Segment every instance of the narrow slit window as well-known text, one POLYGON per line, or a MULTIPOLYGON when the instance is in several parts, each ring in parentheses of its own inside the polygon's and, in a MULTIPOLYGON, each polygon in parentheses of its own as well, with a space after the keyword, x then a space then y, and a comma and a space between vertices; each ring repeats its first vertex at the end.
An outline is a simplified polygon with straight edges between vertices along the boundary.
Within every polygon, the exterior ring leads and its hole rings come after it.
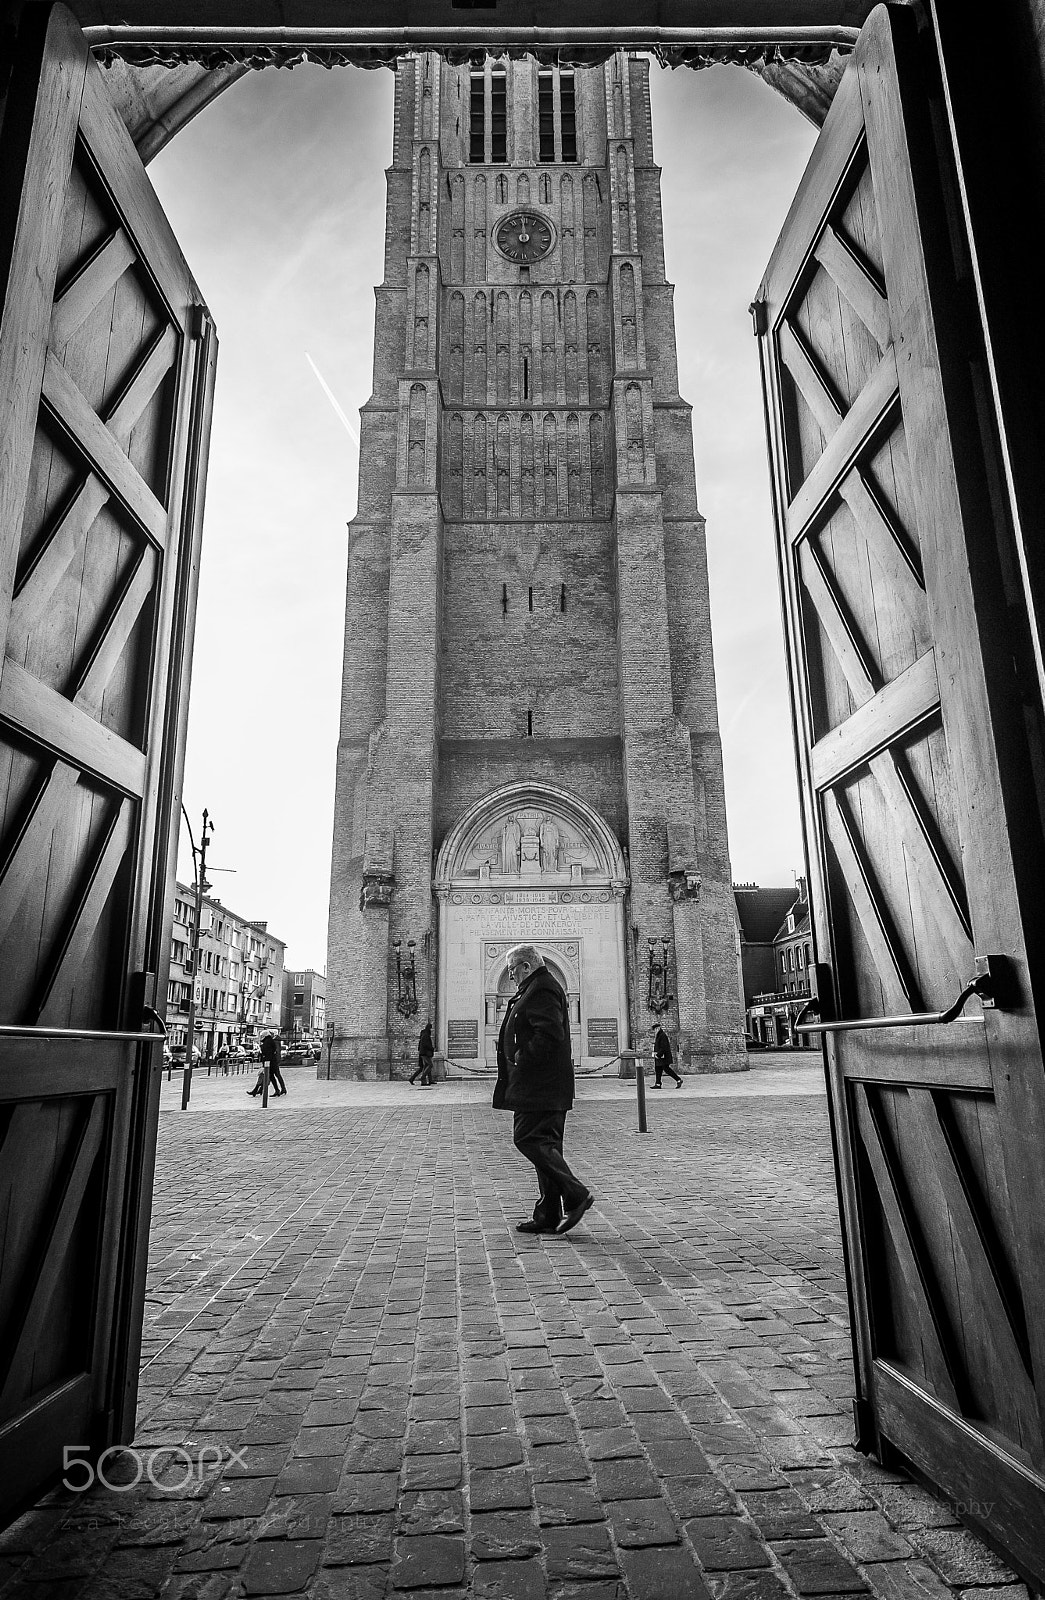
POLYGON ((539 161, 544 162, 554 162, 555 158, 554 74, 551 70, 539 72, 538 80, 539 150, 539 161))
POLYGON ((533 601, 533 589, 531 585, 528 591, 528 602, 529 610, 532 614, 534 608, 533 601))
POLYGON ((469 159, 470 163, 481 164, 485 159, 485 76, 483 72, 473 72, 470 76, 470 88, 469 159))
POLYGON ((566 162, 577 162, 576 118, 575 103, 575 78, 573 72, 561 72, 560 80, 561 161, 566 162))
POLYGON ((523 357, 523 400, 529 400, 529 361, 528 357, 523 357))
POLYGON ((533 732, 533 715, 532 710, 527 710, 527 736, 532 738, 533 732))
POLYGON ((501 598, 502 610, 502 615, 507 615, 508 609, 508 591, 506 582, 502 584, 502 594, 501 598))
POLYGON ((506 74, 503 70, 492 72, 491 80, 491 162, 503 164, 507 162, 507 99, 506 74))
POLYGON ((567 608, 566 605, 566 587, 563 582, 560 589, 560 612, 565 613, 567 608))

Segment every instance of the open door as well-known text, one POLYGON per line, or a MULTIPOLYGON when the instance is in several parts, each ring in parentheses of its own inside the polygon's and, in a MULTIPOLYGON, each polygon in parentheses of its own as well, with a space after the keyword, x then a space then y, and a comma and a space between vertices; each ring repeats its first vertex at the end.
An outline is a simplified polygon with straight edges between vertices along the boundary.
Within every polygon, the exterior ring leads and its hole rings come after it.
POLYGON ((988 452, 975 409, 976 330, 932 136, 930 68, 909 7, 881 8, 866 23, 752 309, 762 343, 783 604, 822 991, 831 1111, 853 1310, 860 1443, 907 1458, 1028 1575, 1045 1579, 1045 1081, 1027 949, 1041 897, 1040 815, 1026 742, 1029 711, 1015 691, 1021 625, 1015 585, 1007 599, 999 514, 988 494, 988 452))
POLYGON ((0 1521, 63 1469, 63 1447, 100 1448, 133 1435, 161 1058, 158 1042, 146 1043, 148 1009, 166 994, 168 885, 172 885, 203 493, 216 346, 214 328, 78 26, 63 6, 27 6, 0 135, 0 636, 6 642, 0 673, 0 1521))

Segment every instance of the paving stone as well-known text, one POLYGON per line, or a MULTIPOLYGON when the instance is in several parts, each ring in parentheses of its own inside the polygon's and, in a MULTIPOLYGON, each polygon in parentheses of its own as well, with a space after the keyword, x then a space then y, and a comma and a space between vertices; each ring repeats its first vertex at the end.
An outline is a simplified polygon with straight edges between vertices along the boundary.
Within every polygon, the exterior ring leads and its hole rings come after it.
MULTIPOLYGON (((240 1591, 238 1577, 235 1573, 219 1572, 175 1573, 167 1581, 162 1590, 162 1600, 227 1600, 240 1591)), ((60 1600, 55 1595, 48 1600, 60 1600)))
POLYGON ((623 1459, 642 1456, 641 1443, 632 1428, 623 1427, 613 1429, 585 1432, 583 1436, 584 1447, 591 1460, 623 1459))
POLYGON ((774 1542, 772 1550, 799 1594, 821 1596, 866 1591, 867 1585, 855 1568, 841 1556, 828 1540, 804 1540, 774 1542))
POLYGON ((788 1488, 768 1491, 744 1491, 742 1495, 743 1504, 763 1539, 788 1539, 823 1536, 823 1524, 811 1516, 796 1493, 788 1488))
POLYGON ((958 1526, 958 1520, 950 1504, 915 1484, 888 1484, 880 1487, 874 1494, 889 1522, 903 1529, 930 1527, 958 1526))
POLYGON ((419 1456, 407 1458, 404 1464, 402 1475, 403 1490, 454 1489, 461 1484, 463 1473, 463 1464, 460 1455, 445 1455, 419 1456))
POLYGON ((530 1507, 532 1500, 531 1480, 524 1470, 510 1468, 500 1471, 480 1471, 469 1473, 469 1504, 473 1512, 530 1507))
POLYGON ((959 1586, 980 1586, 1018 1581, 1009 1567, 969 1531, 961 1528, 924 1528, 911 1532, 910 1537, 918 1553, 928 1559, 948 1584, 959 1586))
POLYGON ((659 1440, 645 1441, 646 1452, 656 1471, 665 1476, 695 1476, 710 1473, 710 1465, 705 1455, 691 1439, 679 1440, 659 1440))
POLYGON ((714 1600, 784 1600, 789 1593, 777 1574, 766 1569, 706 1573, 705 1581, 714 1600))
POLYGON ((323 1567, 315 1574, 309 1593, 309 1600, 383 1600, 388 1592, 389 1570, 386 1565, 353 1567, 323 1567))
POLYGON ((461 1430, 458 1421, 444 1420, 414 1423, 410 1425, 406 1437, 406 1456, 421 1454, 442 1454, 459 1452, 461 1448, 461 1430))
POLYGON ((257 1520, 256 1533, 259 1538, 280 1538, 303 1539, 324 1538, 331 1510, 333 1494, 304 1494, 306 1495, 275 1496, 257 1520))
POLYGON ((260 1515, 274 1491, 276 1480, 272 1478, 258 1479, 241 1479, 230 1481, 218 1481, 204 1503, 201 1512, 203 1520, 233 1519, 260 1515))
POLYGON ((551 1526, 604 1520, 605 1514, 601 1500, 590 1482, 571 1483, 539 1483, 535 1485, 535 1497, 541 1526, 551 1526))
POLYGON ((465 1429, 468 1436, 485 1435, 500 1433, 516 1434, 518 1425, 515 1411, 509 1406, 467 1408, 465 1415, 465 1429))
POLYGON ((471 1581, 469 1593, 473 1600, 545 1600, 549 1593, 540 1561, 532 1560, 482 1561, 476 1568, 471 1581))
POLYGON ((402 1465, 405 1451, 402 1441, 386 1440, 374 1440, 354 1437, 342 1459, 344 1467, 355 1472, 397 1472, 402 1465))
POLYGON ((277 1495, 331 1493, 337 1489, 342 1475, 343 1456, 308 1456, 300 1458, 290 1457, 276 1480, 275 1491, 277 1495))
POLYGON ((341 1476, 333 1502, 333 1510, 340 1513, 347 1512, 355 1513, 391 1511, 398 1501, 399 1479, 396 1473, 354 1473, 346 1470, 341 1476))
POLYGON ((517 1561, 537 1555, 542 1548, 537 1523, 531 1514, 526 1512, 500 1510, 495 1512, 472 1514, 470 1525, 470 1549, 475 1561, 517 1561))
POLYGON ((690 1555, 683 1547, 622 1550, 621 1559, 632 1600, 684 1600, 707 1600, 709 1591, 690 1555))
POLYGON ((464 1512, 462 1494, 457 1490, 430 1489, 421 1491, 404 1491, 399 1502, 399 1531, 404 1534, 453 1533, 462 1531, 464 1526, 464 1512))
POLYGON ((825 1468, 801 1469, 787 1473, 788 1481, 812 1512, 872 1509, 874 1503, 864 1488, 844 1471, 833 1465, 825 1468))
POLYGON ((548 1578, 591 1579, 617 1575, 619 1570, 611 1544, 609 1532, 604 1524, 585 1524, 559 1528, 543 1527, 541 1535, 546 1557, 548 1578))
POLYGON ((463 1539, 440 1535, 430 1535, 421 1537, 397 1537, 394 1544, 394 1553, 390 1576, 392 1587, 401 1590, 415 1590, 430 1586, 442 1586, 459 1583, 463 1580, 465 1565, 465 1548, 463 1539))
POLYGON ((687 1478, 670 1478, 665 1481, 664 1487, 678 1515, 683 1518, 721 1515, 728 1516, 737 1514, 739 1507, 736 1496, 714 1476, 706 1475, 687 1478))
POLYGON ((739 1515, 699 1517, 685 1522, 685 1528, 703 1568, 708 1571, 752 1569, 770 1566, 769 1555, 755 1528, 739 1515))
POLYGON ((578 1439, 577 1429, 572 1419, 566 1414, 551 1416, 529 1417, 525 1421, 526 1436, 535 1447, 563 1443, 576 1444, 578 1439))
POLYGON ((505 1435, 475 1436, 468 1440, 468 1458, 470 1466, 474 1468, 491 1469, 519 1464, 523 1459, 522 1444, 518 1438, 505 1435))
POLYGON ((346 1515, 333 1515, 329 1522, 323 1558, 323 1566, 359 1565, 386 1563, 391 1557, 394 1525, 394 1517, 389 1513, 352 1516, 346 1515))
POLYGON ((861 1563, 909 1559, 913 1553, 907 1539, 893 1529, 883 1515, 876 1511, 822 1513, 820 1519, 825 1528, 854 1560, 861 1563))
POLYGON ((659 1496, 652 1498, 613 1501, 607 1505, 607 1514, 617 1545, 623 1548, 674 1544, 679 1542, 679 1530, 665 1501, 659 1496))
POLYGON ((944 1584, 938 1574, 922 1561, 907 1561, 865 1565, 863 1571, 875 1594, 882 1600, 954 1600, 955 1591, 944 1584))
POLYGON ((583 1452, 577 1447, 557 1446, 531 1451, 528 1460, 530 1474, 535 1482, 563 1482, 584 1480, 590 1476, 589 1468, 583 1452))
POLYGON ((250 1596, 293 1594, 303 1592, 308 1586, 318 1566, 322 1552, 322 1541, 318 1540, 277 1540, 260 1542, 252 1546, 243 1568, 242 1581, 244 1594, 250 1596))
POLYGON ((597 1461, 592 1464, 600 1496, 605 1500, 646 1498, 659 1492, 658 1480, 651 1471, 643 1457, 614 1460, 597 1461))

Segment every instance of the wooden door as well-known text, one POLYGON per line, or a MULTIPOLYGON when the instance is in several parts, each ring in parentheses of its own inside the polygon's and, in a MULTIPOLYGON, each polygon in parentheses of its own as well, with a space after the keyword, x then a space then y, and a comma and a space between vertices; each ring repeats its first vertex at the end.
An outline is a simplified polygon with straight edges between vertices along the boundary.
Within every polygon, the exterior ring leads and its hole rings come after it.
POLYGON ((168 887, 172 883, 206 451, 216 345, 213 326, 79 29, 64 7, 28 6, 0 132, 4 191, 0 239, 0 633, 6 645, 0 670, 0 1519, 63 1468, 63 1446, 100 1447, 132 1436, 159 1088, 160 1048, 145 1043, 146 1007, 166 990, 168 887))
POLYGON ((907 1457, 1026 1572, 1045 1578, 1045 1083, 1027 946, 1040 906, 1041 832, 1026 731, 1033 714, 1015 691, 1024 629, 1016 584, 1006 585, 1006 531, 989 484, 990 446, 976 402, 977 340, 945 170, 933 141, 933 77, 910 9, 879 7, 865 25, 753 306, 765 378, 781 581, 818 955, 834 993, 824 996, 829 1093, 851 1288, 861 1443, 907 1457), (985 966, 991 968, 996 1005, 973 996, 955 1022, 914 1021, 941 1013, 985 966))

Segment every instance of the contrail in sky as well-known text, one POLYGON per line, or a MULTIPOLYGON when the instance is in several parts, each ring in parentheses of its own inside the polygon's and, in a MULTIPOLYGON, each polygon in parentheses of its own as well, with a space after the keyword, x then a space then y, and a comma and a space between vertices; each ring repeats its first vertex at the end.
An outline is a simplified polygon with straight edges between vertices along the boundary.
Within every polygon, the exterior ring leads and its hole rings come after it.
POLYGON ((341 406, 310 355, 306 350, 305 355, 308 362, 329 401, 334 411, 358 449, 361 445, 358 431, 341 406))

